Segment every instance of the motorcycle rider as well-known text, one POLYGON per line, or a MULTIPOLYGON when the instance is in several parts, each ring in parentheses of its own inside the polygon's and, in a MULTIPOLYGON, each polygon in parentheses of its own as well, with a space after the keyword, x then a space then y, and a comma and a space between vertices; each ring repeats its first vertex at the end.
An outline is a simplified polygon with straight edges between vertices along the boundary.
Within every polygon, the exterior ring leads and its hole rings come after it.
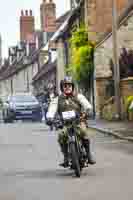
POLYGON ((48 93, 47 91, 47 101, 49 104, 51 100, 56 96, 57 96, 54 84, 53 83, 49 83, 47 89, 48 93))
MULTIPOLYGON (((57 112, 61 115, 61 113, 65 111, 74 110, 81 114, 81 121, 80 123, 76 128, 82 139, 85 150, 86 150, 88 161, 89 164, 94 164, 96 163, 93 157, 92 156, 90 146, 90 142, 89 135, 87 127, 86 118, 86 113, 93 109, 91 105, 84 95, 76 93, 75 91, 75 87, 72 77, 67 76, 60 82, 60 86, 61 94, 57 97, 51 101, 50 105, 48 109, 47 117, 49 118, 48 122, 52 121, 52 120, 57 112)), ((68 151, 67 136, 66 127, 63 127, 62 131, 61 129, 58 135, 58 141, 60 145, 62 153, 63 153, 64 157, 64 162, 60 164, 60 166, 67 167, 68 167, 68 151)))
POLYGON ((48 109, 49 105, 52 99, 56 97, 57 95, 54 84, 53 83, 49 83, 47 89, 47 93, 45 97, 46 102, 47 106, 47 108, 45 110, 45 118, 46 120, 46 116, 48 109))

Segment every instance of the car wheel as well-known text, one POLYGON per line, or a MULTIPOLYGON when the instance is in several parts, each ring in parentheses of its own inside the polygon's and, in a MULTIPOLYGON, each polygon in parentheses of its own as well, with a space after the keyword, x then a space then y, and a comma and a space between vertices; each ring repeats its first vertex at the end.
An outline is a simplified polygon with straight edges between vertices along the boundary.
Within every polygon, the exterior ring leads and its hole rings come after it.
POLYGON ((8 123, 8 120, 7 119, 3 119, 4 124, 5 123, 8 123))
POLYGON ((7 123, 7 120, 5 115, 5 111, 3 111, 2 114, 2 119, 4 123, 7 123))
POLYGON ((3 119, 4 123, 13 123, 13 119, 4 119, 4 121, 3 119))
POLYGON ((13 123, 13 119, 9 118, 8 113, 7 111, 6 116, 4 111, 3 113, 2 116, 3 114, 3 119, 4 123, 13 123))
POLYGON ((41 119, 32 119, 32 122, 41 122, 41 119))

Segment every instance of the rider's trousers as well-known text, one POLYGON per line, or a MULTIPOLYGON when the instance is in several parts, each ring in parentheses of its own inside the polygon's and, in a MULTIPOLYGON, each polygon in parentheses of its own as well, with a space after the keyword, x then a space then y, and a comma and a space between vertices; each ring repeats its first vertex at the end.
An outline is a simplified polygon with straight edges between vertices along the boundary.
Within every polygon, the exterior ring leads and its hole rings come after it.
MULTIPOLYGON (((89 129, 88 127, 87 129, 86 123, 82 122, 78 125, 76 126, 75 127, 76 132, 81 139, 90 139, 91 135, 92 137, 92 133, 89 129)), ((63 129, 60 130, 58 134, 58 142, 61 144, 63 144, 67 143, 68 140, 67 127, 64 126, 63 129)))

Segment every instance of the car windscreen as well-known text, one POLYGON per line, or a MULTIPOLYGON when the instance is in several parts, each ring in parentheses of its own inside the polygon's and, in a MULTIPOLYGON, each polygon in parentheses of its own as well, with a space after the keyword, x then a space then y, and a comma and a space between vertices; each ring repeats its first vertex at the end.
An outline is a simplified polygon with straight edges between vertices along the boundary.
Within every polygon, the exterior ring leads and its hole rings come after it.
POLYGON ((15 102, 19 102, 17 103, 22 102, 37 102, 36 98, 34 96, 26 95, 17 95, 12 97, 11 96, 11 101, 15 102))

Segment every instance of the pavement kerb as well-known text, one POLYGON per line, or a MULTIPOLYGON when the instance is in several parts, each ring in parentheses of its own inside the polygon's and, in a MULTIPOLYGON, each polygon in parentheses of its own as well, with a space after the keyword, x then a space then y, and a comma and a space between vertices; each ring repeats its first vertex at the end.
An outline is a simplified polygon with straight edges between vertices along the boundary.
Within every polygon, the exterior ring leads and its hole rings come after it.
POLYGON ((128 141, 133 142, 133 137, 124 137, 117 133, 117 132, 102 128, 100 128, 93 126, 87 126, 89 127, 96 130, 101 132, 102 133, 110 135, 116 137, 116 138, 128 141))

